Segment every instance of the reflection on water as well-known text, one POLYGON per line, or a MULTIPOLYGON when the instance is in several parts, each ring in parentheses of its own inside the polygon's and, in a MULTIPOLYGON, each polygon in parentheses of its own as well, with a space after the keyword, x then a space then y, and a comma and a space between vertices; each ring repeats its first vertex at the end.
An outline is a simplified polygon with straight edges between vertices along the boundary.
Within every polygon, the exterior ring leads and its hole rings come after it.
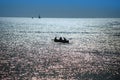
POLYGON ((6 79, 17 80, 21 79, 22 80, 39 80, 43 79, 52 80, 86 80, 119 80, 120 72, 120 36, 119 38, 120 32, 120 19, 98 19, 66 19, 48 18, 50 19, 45 18, 41 19, 19 18, 0 18, 0 74, 0 78, 4 80, 6 79), (70 40, 70 44, 56 43, 52 40, 55 36, 60 37, 60 36, 65 37, 70 40))

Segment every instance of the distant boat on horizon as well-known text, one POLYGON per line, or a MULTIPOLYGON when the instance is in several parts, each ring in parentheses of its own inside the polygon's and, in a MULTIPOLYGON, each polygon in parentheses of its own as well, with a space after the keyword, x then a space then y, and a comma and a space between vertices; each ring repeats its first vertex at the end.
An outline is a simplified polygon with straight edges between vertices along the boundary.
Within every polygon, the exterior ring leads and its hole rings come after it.
POLYGON ((39 14, 38 18, 40 19, 41 17, 39 14))

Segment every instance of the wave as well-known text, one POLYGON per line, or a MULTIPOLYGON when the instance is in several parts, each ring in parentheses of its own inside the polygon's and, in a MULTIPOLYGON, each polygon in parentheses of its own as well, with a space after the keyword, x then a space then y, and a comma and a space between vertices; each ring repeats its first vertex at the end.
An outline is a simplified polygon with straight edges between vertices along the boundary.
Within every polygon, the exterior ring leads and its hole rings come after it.
POLYGON ((99 34, 99 32, 72 32, 60 31, 62 32, 57 31, 55 32, 51 31, 47 32, 41 31, 19 31, 19 33, 56 33, 69 34, 99 34))

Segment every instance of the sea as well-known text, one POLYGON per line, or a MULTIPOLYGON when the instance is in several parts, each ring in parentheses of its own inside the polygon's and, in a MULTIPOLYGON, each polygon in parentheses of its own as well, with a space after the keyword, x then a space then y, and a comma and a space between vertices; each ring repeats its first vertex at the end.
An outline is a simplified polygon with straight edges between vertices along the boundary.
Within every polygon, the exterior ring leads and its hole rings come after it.
POLYGON ((0 79, 3 80, 120 80, 120 18, 39 18, 35 18, 13 17, 0 17, 0 79), (58 40, 61 37, 65 37, 70 42, 68 43, 55 42, 53 41, 56 36, 58 40))

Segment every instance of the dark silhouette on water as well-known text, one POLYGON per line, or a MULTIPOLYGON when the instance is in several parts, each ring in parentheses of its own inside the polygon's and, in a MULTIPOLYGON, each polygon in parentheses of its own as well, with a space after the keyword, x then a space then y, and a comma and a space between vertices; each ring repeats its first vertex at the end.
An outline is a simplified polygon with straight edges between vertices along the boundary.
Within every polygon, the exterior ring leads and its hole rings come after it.
POLYGON ((38 18, 40 19, 41 17, 39 14, 38 18))
POLYGON ((62 37, 60 37, 59 40, 62 41, 62 37))
POLYGON ((54 42, 59 42, 66 43, 70 43, 68 42, 70 41, 65 38, 64 37, 64 41, 61 36, 58 40, 57 37, 55 37, 54 40, 54 42))

